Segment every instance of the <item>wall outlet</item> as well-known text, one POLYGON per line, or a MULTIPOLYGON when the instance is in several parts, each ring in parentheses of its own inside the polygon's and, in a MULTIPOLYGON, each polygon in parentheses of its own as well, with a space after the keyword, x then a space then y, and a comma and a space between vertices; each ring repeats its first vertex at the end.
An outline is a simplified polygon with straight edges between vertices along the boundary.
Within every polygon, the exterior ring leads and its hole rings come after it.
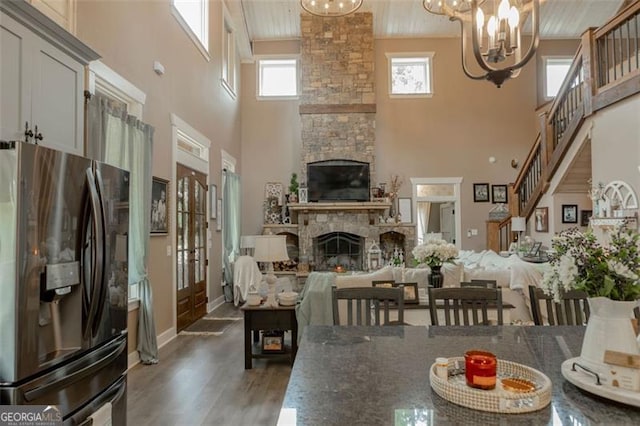
POLYGON ((469 239, 472 235, 472 231, 470 228, 467 232, 467 236, 469 239))
POLYGON ((471 233, 473 236, 477 236, 478 234, 478 230, 476 229, 471 229, 471 233))

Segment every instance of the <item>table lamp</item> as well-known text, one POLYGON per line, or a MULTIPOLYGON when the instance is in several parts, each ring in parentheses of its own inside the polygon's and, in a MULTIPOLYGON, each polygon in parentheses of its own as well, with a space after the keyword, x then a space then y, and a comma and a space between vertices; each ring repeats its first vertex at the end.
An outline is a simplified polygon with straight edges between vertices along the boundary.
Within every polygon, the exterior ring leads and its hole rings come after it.
POLYGON ((275 285, 277 278, 274 273, 273 262, 290 260, 289 259, 286 246, 286 236, 282 235, 261 235, 257 236, 254 236, 255 242, 255 246, 254 257, 257 262, 267 262, 267 270, 265 275, 265 279, 271 289, 275 285))
POLYGON ((518 241, 517 245, 518 249, 518 253, 520 251, 521 239, 521 233, 526 230, 526 218, 524 217, 512 217, 511 220, 511 228, 512 232, 518 232, 518 241))
POLYGON ((240 241, 240 245, 241 253, 244 255, 253 256, 253 251, 255 248, 255 236, 253 235, 242 235, 240 241))

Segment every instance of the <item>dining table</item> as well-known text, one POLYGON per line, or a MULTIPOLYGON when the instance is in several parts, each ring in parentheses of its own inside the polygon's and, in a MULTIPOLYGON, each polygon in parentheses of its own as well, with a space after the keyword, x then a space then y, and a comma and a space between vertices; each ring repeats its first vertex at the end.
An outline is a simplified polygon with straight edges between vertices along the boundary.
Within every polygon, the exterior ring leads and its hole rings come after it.
POLYGON ((565 360, 579 356, 585 330, 585 326, 385 326, 312 326, 305 327, 279 416, 278 425, 432 425, 455 424, 505 425, 509 424, 542 425, 640 425, 640 409, 598 396, 578 388, 563 377, 560 367, 565 360), (491 352, 500 360, 510 361, 538 370, 551 380, 551 403, 537 410, 520 414, 487 412, 461 406, 439 396, 431 387, 429 372, 437 357, 462 357, 466 351, 475 349, 491 352))

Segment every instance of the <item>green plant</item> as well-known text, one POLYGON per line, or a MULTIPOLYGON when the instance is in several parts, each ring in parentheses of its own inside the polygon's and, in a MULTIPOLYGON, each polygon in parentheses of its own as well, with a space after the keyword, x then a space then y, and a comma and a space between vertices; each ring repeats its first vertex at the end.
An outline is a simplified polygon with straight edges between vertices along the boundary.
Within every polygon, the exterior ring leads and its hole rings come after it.
POLYGON ((299 185, 297 179, 297 175, 296 173, 292 173, 290 181, 289 190, 290 193, 294 193, 297 194, 298 189, 299 185))
POLYGON ((613 300, 630 301, 638 299, 640 295, 640 251, 638 245, 640 236, 636 230, 619 227, 611 233, 611 243, 605 247, 598 242, 596 236, 590 231, 584 233, 575 228, 563 231, 552 240, 552 246, 555 252, 550 256, 550 268, 545 272, 541 286, 547 295, 553 295, 556 301, 560 300, 562 292, 574 289, 584 290, 589 297, 607 297, 613 300))

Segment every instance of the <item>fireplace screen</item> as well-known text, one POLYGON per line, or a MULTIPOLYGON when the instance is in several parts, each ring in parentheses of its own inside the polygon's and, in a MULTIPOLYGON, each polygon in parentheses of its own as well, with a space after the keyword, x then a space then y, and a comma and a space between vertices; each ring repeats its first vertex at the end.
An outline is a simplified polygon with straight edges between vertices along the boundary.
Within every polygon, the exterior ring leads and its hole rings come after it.
POLYGON ((344 271, 363 270, 364 254, 363 255, 364 242, 364 238, 354 234, 337 232, 321 235, 314 239, 314 251, 315 269, 321 271, 344 271))

